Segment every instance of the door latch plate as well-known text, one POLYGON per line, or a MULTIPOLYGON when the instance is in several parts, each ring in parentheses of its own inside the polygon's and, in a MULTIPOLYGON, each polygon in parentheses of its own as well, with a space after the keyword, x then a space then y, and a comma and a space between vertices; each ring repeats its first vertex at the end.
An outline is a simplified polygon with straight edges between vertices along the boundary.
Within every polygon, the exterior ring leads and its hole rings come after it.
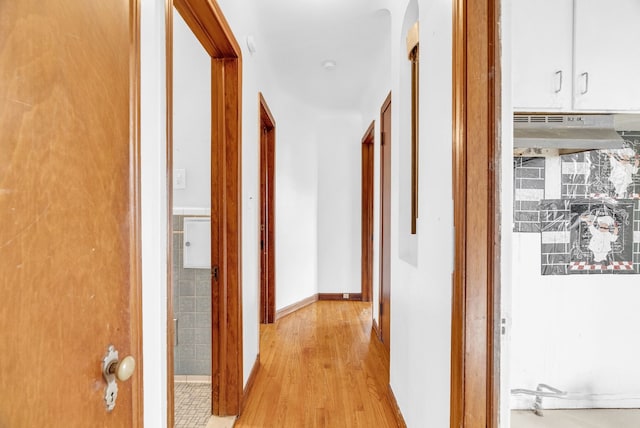
POLYGON ((118 391, 116 380, 116 376, 112 369, 113 366, 118 363, 118 352, 113 345, 110 345, 102 362, 102 370, 103 376, 107 384, 104 397, 106 409, 109 413, 115 408, 118 391))

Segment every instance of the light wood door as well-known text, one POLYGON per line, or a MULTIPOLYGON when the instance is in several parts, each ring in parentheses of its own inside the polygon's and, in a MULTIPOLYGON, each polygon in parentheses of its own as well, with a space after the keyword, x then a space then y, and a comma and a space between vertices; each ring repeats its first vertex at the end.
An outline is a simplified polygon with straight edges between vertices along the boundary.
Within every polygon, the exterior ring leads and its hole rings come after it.
POLYGON ((138 1, 107 2, 96 0, 22 0, 0 2, 0 289, 3 295, 0 310, 0 427, 141 427, 141 370, 126 382, 120 382, 116 408, 108 414, 104 400, 105 383, 100 366, 109 344, 116 346, 121 358, 131 354, 140 364, 138 178, 138 1))
POLYGON ((390 255, 391 247, 390 236, 391 194, 391 95, 390 93, 381 110, 381 215, 380 222, 381 226, 380 261, 380 300, 379 315, 380 321, 381 339, 388 351, 390 351, 390 316, 391 282, 390 268, 391 264, 390 255))

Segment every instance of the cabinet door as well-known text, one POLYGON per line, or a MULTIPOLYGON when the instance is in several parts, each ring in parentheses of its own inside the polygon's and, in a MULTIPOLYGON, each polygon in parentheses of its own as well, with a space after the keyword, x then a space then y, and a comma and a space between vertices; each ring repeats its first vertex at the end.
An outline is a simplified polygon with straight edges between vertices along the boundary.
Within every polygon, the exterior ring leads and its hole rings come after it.
POLYGON ((640 0, 576 0, 574 29, 575 33, 574 53, 575 57, 574 96, 574 108, 581 110, 614 110, 619 111, 640 110, 640 0))
POLYGON ((571 108, 572 85, 572 24, 573 0, 512 0, 512 53, 513 103, 515 111, 530 111, 567 110, 571 108))

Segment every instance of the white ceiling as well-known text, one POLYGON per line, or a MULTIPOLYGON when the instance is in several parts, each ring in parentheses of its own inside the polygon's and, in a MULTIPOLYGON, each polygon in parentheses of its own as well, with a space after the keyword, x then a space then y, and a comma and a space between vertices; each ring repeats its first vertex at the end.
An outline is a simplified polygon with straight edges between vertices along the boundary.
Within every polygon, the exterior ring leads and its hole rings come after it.
POLYGON ((383 6, 387 0, 258 0, 254 2, 260 35, 256 40, 259 49, 266 53, 279 87, 310 104, 325 108, 340 109, 358 109, 374 68, 383 64, 389 53, 390 18, 383 6), (332 71, 325 70, 321 64, 326 60, 333 60, 338 64, 332 71))

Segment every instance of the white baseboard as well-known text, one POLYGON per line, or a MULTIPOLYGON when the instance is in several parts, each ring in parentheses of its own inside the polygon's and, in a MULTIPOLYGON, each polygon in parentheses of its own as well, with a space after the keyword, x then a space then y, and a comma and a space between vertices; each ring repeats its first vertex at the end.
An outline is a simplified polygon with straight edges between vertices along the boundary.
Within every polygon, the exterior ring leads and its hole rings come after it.
MULTIPOLYGON (((591 408, 595 409, 618 408, 623 409, 628 408, 633 409, 640 408, 640 394, 595 394, 585 397, 565 398, 567 399, 544 397, 541 405, 543 409, 587 409, 591 408)), ((512 410, 528 410, 533 407, 535 398, 534 396, 512 396, 510 401, 512 410)))

